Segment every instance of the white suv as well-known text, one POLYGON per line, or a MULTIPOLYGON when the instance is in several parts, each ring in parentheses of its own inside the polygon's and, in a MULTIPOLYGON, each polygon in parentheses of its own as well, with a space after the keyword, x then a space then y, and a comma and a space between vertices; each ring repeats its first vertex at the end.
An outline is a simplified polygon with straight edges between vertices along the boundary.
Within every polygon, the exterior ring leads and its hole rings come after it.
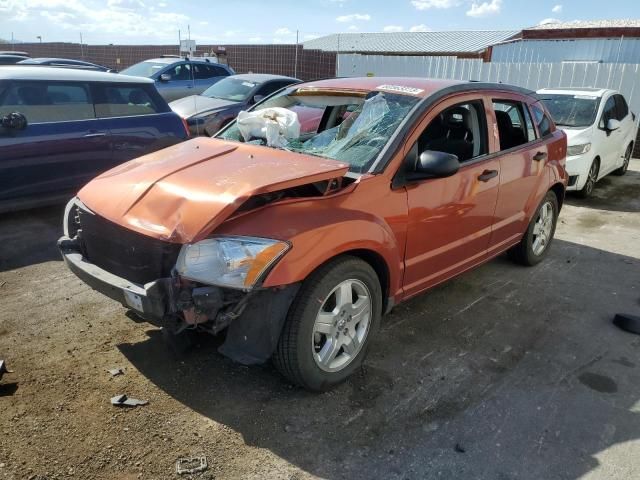
POLYGON ((570 177, 568 189, 577 191, 580 196, 586 197, 591 194, 597 181, 612 172, 618 176, 626 173, 636 137, 637 129, 635 114, 630 112, 626 101, 621 94, 613 90, 588 88, 572 89, 560 88, 556 89, 542 89, 537 92, 551 114, 557 126, 566 132, 568 140, 566 169, 570 177))

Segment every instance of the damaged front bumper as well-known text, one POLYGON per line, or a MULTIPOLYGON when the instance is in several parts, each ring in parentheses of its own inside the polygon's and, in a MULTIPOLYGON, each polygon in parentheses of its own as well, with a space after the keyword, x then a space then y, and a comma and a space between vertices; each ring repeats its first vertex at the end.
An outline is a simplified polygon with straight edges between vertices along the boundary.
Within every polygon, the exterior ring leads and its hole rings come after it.
POLYGON ((117 276, 85 260, 81 251, 80 246, 76 240, 63 236, 58 241, 58 247, 67 266, 73 273, 92 288, 110 298, 117 301, 126 307, 131 308, 149 320, 162 321, 168 311, 167 298, 174 298, 173 291, 171 287, 171 279, 160 279, 143 285, 139 285, 117 276))
POLYGON ((289 308, 300 287, 299 283, 284 286, 279 288, 259 289, 246 292, 199 284, 181 283, 179 278, 163 278, 141 285, 113 274, 87 260, 83 255, 80 241, 64 236, 58 240, 58 246, 65 263, 74 274, 95 290, 133 310, 140 316, 156 324, 175 329, 197 328, 214 334, 227 328, 226 340, 219 348, 220 353, 237 362, 246 365, 263 363, 270 358, 276 347, 289 308))

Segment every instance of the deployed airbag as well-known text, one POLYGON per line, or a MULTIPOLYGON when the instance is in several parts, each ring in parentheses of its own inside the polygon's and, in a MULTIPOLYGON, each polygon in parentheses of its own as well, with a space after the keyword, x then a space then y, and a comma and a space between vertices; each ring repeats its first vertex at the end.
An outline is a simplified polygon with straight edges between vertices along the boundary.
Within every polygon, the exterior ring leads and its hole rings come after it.
POLYGON ((266 140, 267 146, 281 148, 285 147, 289 140, 297 139, 300 135, 300 123, 296 112, 284 108, 274 107, 250 112, 242 111, 238 114, 237 121, 237 126, 246 143, 253 138, 258 138, 266 140))

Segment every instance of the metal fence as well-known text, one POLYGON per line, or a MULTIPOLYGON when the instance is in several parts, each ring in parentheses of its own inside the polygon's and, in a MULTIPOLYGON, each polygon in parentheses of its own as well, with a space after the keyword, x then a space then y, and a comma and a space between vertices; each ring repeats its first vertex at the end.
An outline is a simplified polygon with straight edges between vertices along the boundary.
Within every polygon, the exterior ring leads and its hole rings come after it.
MULTIPOLYGON (((637 114, 640 122, 640 64, 590 63, 520 63, 484 62, 478 59, 459 59, 455 57, 400 56, 367 55, 355 54, 339 54, 337 61, 337 76, 412 76, 445 79, 470 80, 507 83, 534 90, 542 88, 579 87, 608 88, 620 91, 628 100, 631 110, 637 114)), ((634 156, 640 157, 640 141, 637 141, 634 156)))
MULTIPOLYGON (((229 65, 238 73, 268 73, 295 76, 303 80, 334 77, 336 68, 336 53, 304 48, 300 45, 291 44, 261 45, 240 44, 242 45, 198 45, 195 56, 210 56, 217 55, 220 61, 229 65)), ((118 70, 122 70, 135 63, 165 54, 179 54, 178 47, 174 45, 95 45, 60 42, 49 42, 45 43, 21 43, 14 46, 16 50, 26 51, 33 57, 56 57, 83 60, 106 66, 118 70)), ((8 43, 4 48, 11 48, 8 43)))

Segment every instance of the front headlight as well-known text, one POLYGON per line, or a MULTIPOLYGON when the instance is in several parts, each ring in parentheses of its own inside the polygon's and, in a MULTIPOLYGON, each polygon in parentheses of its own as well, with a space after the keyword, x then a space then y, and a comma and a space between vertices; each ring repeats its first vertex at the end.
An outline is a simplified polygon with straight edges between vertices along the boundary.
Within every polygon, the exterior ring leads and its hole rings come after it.
POLYGON ((575 156, 583 154, 589 152, 591 148, 591 143, 586 143, 584 144, 574 145, 568 146, 567 151, 567 155, 570 156, 575 156))
POLYGON ((245 289, 250 289, 260 280, 262 276, 290 247, 289 243, 270 239, 252 237, 230 236, 218 236, 189 245, 183 246, 178 257, 176 269, 179 275, 185 279, 213 285, 245 289))

